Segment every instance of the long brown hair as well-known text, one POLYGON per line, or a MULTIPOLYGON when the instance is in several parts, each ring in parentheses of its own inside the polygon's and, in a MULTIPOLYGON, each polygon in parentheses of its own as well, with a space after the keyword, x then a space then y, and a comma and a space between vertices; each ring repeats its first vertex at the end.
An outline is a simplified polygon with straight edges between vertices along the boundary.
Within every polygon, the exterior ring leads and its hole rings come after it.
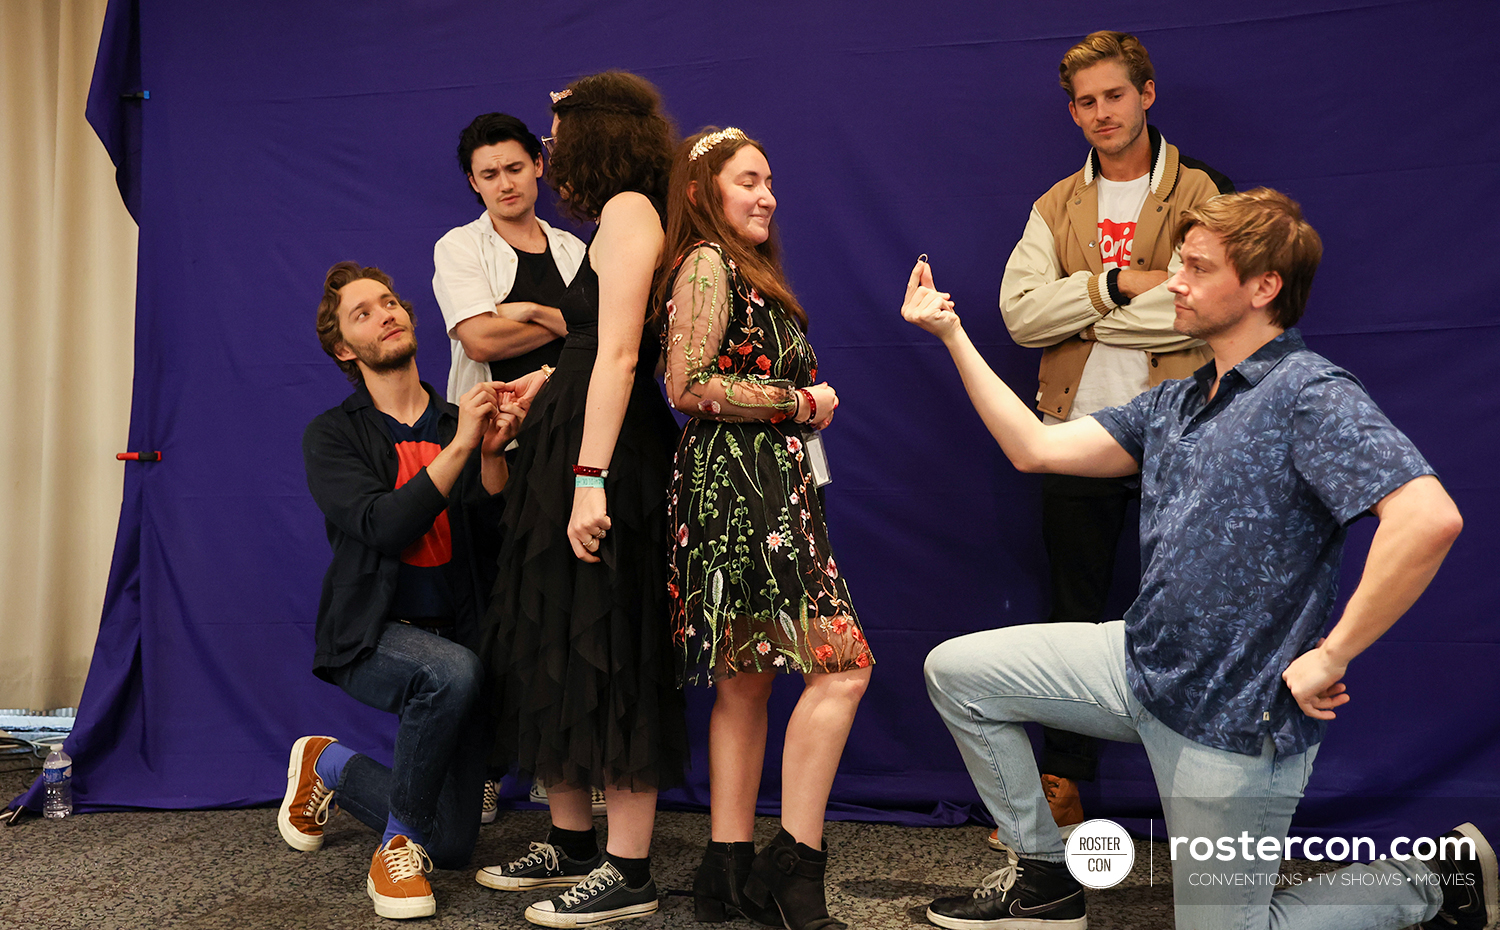
POLYGON ((769 235, 764 243, 751 246, 727 220, 717 178, 723 167, 747 144, 766 154, 762 143, 741 134, 726 137, 701 152, 697 158, 691 157, 695 147, 708 136, 721 130, 709 125, 679 144, 673 161, 667 201, 666 242, 656 284, 655 317, 663 317, 673 284, 673 263, 694 244, 702 240, 718 243, 735 263, 742 278, 761 294, 779 302, 805 332, 808 324, 807 315, 790 288, 781 265, 779 243, 773 216, 769 235), (696 198, 688 196, 690 189, 696 189, 696 198))
POLYGON ((648 80, 627 72, 609 71, 580 78, 567 86, 551 106, 559 121, 554 147, 545 169, 545 178, 561 197, 563 209, 576 219, 595 221, 610 198, 626 190, 637 190, 656 197, 665 196, 676 131, 663 111, 660 93, 648 80))

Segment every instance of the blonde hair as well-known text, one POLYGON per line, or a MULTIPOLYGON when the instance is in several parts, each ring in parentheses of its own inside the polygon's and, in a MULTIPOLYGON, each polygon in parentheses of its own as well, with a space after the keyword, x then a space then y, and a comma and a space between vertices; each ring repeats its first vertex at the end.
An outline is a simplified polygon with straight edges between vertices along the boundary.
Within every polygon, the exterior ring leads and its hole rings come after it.
POLYGON ((1264 186, 1249 191, 1218 195, 1184 212, 1178 220, 1174 233, 1174 245, 1180 247, 1186 236, 1194 228, 1199 227, 1220 237, 1226 257, 1236 272, 1241 283, 1253 276, 1273 272, 1281 277, 1282 287, 1270 306, 1272 323, 1284 329, 1294 326, 1303 314, 1314 277, 1322 256, 1322 244, 1319 235, 1304 219, 1299 205, 1286 195, 1264 186))
POLYGON ((1070 99, 1074 99, 1073 77, 1081 70, 1107 60, 1118 60, 1125 66, 1130 80, 1138 92, 1144 92, 1146 81, 1154 81, 1154 69, 1149 55, 1136 36, 1116 31, 1097 31, 1089 35, 1069 49, 1063 57, 1059 66, 1060 82, 1070 99))

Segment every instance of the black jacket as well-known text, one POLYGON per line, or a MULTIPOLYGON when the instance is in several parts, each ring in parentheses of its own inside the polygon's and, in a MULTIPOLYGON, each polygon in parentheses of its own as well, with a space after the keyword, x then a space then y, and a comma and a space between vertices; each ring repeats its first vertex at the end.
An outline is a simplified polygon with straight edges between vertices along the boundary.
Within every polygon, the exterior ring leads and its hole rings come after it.
MULTIPOLYGON (((486 608, 499 548, 500 495, 489 495, 480 479, 480 455, 472 455, 447 499, 436 490, 425 468, 397 490, 398 460, 391 437, 365 386, 361 383, 349 399, 316 417, 304 431, 303 450, 309 488, 323 514, 333 557, 324 579, 316 623, 314 673, 326 680, 328 670, 350 663, 372 652, 394 600, 401 552, 429 529, 439 513, 448 509, 454 554, 445 569, 455 605, 455 640, 474 648, 478 618, 486 608)), ((424 382, 423 386, 442 415, 438 430, 445 447, 455 435, 458 411, 424 382)))

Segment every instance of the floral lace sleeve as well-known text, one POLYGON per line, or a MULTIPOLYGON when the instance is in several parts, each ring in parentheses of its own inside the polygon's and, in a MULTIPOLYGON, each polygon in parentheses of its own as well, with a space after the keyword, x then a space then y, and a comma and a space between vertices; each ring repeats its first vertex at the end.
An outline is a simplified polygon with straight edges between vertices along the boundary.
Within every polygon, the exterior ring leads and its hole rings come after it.
MULTIPOLYGON (((665 339, 667 365, 665 382, 669 399, 678 410, 693 416, 732 422, 755 420, 779 421, 795 414, 798 402, 793 382, 733 371, 742 354, 723 345, 733 303, 729 275, 723 257, 710 246, 700 246, 682 259, 674 284, 665 339)), ((755 330, 745 333, 745 346, 754 345, 755 330)))

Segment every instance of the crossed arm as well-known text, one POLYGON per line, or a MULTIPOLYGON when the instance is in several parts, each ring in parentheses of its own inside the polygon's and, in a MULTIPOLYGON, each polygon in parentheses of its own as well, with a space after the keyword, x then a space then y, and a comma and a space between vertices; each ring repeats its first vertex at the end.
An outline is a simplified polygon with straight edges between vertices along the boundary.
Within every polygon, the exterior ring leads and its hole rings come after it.
POLYGON ((455 230, 438 241, 434 248, 434 266, 433 291, 447 321, 458 320, 450 324, 450 335, 459 341, 467 357, 476 362, 497 361, 519 356, 567 334, 560 310, 527 301, 494 302, 490 282, 482 268, 483 264, 477 243, 455 230))
POLYGON ((497 303, 493 314, 483 313, 466 318, 455 325, 453 332, 470 359, 481 362, 498 361, 521 355, 568 334, 560 310, 527 301, 497 303))
POLYGON ((1051 346, 1094 326, 1093 338, 1107 345, 1160 352, 1180 350, 1198 345, 1198 340, 1183 336, 1173 330, 1174 314, 1171 295, 1162 286, 1181 263, 1174 253, 1167 270, 1120 270, 1115 285, 1129 303, 1121 307, 1108 298, 1106 275, 1085 270, 1063 275, 1052 231, 1034 207, 1022 237, 1008 260, 1001 283, 999 305, 1008 330, 1017 344, 1038 349, 1051 346))

